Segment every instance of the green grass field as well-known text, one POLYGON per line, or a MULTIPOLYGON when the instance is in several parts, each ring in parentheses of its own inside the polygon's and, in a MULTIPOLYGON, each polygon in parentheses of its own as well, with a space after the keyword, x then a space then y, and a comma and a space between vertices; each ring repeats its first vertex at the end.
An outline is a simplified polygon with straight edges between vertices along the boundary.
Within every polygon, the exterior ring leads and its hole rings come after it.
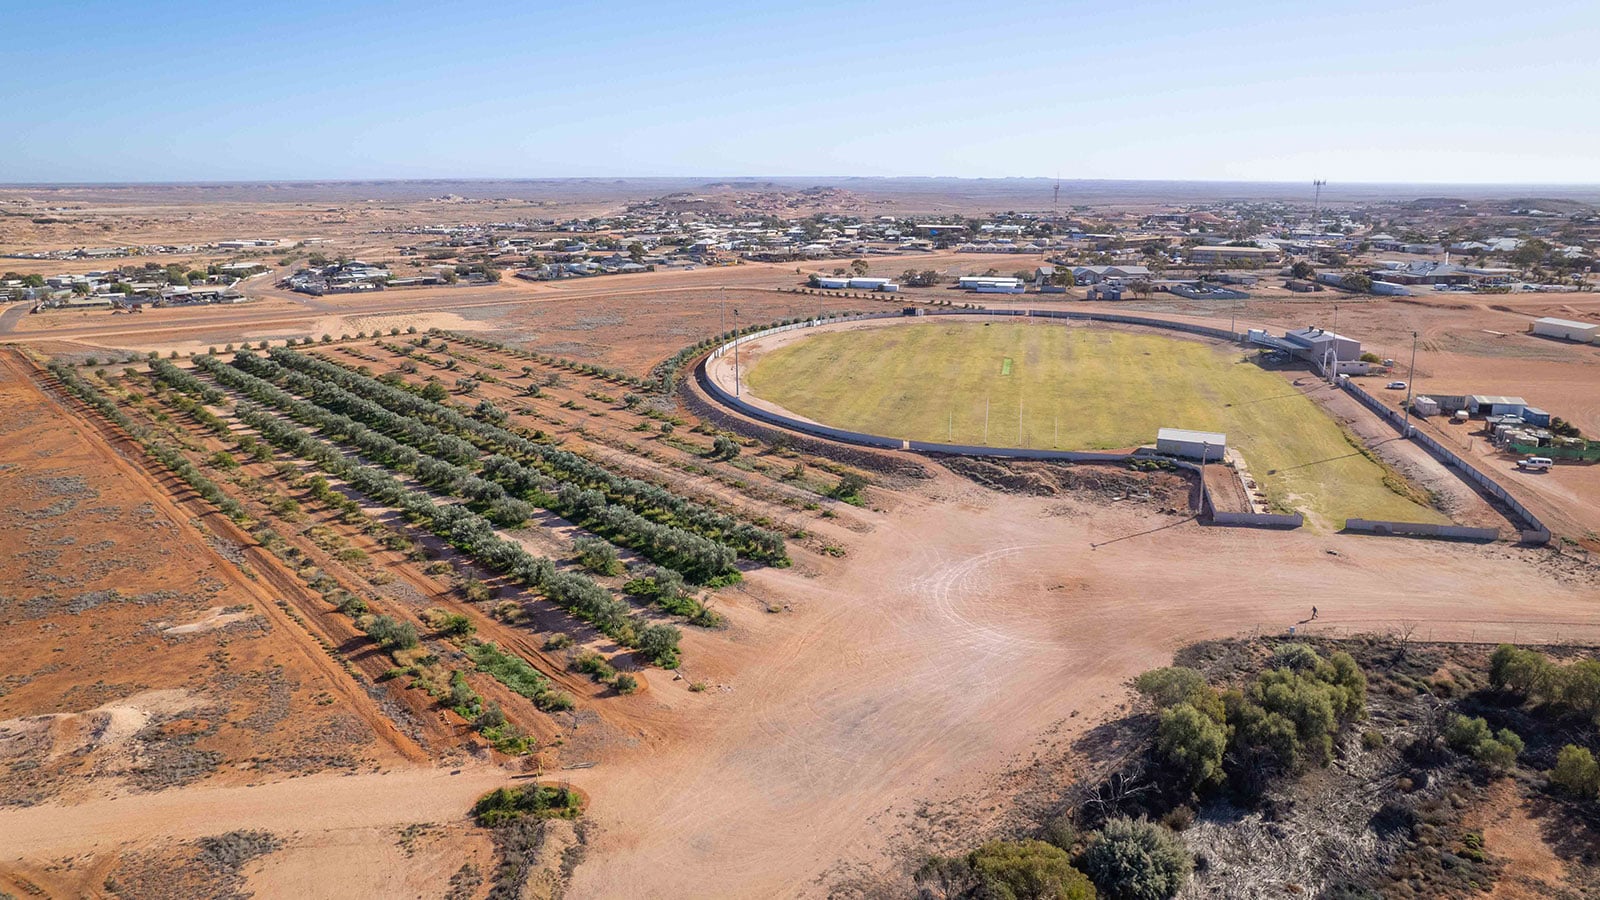
POLYGON ((1037 322, 938 322, 816 334, 766 354, 746 375, 753 393, 799 414, 830 425, 900 438, 970 444, 1075 450, 1121 449, 1152 443, 1163 426, 1224 432, 1276 507, 1301 510, 1336 528, 1348 517, 1445 523, 1446 518, 1421 503, 1422 496, 1386 467, 1360 451, 1334 421, 1281 376, 1258 368, 1237 349, 1156 335, 1037 322))

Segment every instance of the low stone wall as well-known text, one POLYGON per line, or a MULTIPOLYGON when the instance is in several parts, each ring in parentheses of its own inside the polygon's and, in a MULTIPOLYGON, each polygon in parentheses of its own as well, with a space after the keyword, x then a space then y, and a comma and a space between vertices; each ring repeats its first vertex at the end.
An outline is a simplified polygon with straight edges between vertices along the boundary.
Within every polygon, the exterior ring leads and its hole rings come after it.
POLYGON ((1352 518, 1346 521, 1345 530, 1354 532, 1388 536, 1423 537, 1489 542, 1498 541, 1500 534, 1498 529, 1460 526, 1359 519, 1352 518))
POLYGON ((979 445, 961 445, 916 441, 906 441, 906 448, 917 452, 1010 459, 1045 460, 1080 462, 1117 462, 1132 458, 1131 454, 1049 450, 1022 448, 991 447, 979 445))
POLYGON ((1212 524, 1223 526, 1293 529, 1301 527, 1305 521, 1301 513, 1285 514, 1245 513, 1233 512, 1214 512, 1211 518, 1212 524))
POLYGON ((702 369, 697 367, 694 388, 687 383, 680 385, 679 396, 693 413, 722 427, 757 438, 771 444, 785 444, 873 472, 917 478, 929 478, 927 470, 911 460, 876 452, 861 445, 845 443, 835 439, 818 439, 793 431, 787 425, 774 426, 733 415, 734 410, 744 412, 738 405, 724 404, 720 397, 714 400, 700 393, 712 394, 702 369))

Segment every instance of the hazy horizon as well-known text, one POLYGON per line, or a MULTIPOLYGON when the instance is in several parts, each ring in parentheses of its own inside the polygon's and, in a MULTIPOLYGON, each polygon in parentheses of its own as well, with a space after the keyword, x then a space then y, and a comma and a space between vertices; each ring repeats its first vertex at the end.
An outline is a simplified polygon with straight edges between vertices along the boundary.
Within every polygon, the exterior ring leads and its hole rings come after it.
MULTIPOLYGON (((470 175, 415 177, 380 175, 337 177, 195 179, 130 179, 103 181, 0 181, 0 188, 53 187, 175 186, 302 184, 425 183, 646 182, 651 181, 700 182, 708 186, 725 185, 814 183, 818 186, 830 186, 839 181, 954 181, 959 182, 1024 181, 1069 184, 1222 184, 1306 186, 1309 191, 1312 181, 1296 179, 1176 178, 1154 176, 1117 178, 1072 178, 1036 175, 961 176, 957 175, 745 174, 706 174, 679 175, 647 174, 549 175, 470 175)), ((1378 187, 1561 188, 1600 188, 1600 177, 1592 181, 1441 181, 1385 180, 1340 182, 1346 187, 1378 187)), ((1324 187, 1325 195, 1334 185, 1324 187)))
MULTIPOLYGON (((811 188, 833 188, 853 192, 871 207, 886 201, 898 212, 948 212, 956 209, 1041 210, 1056 208, 1056 179, 1036 177, 982 178, 847 176, 702 176, 694 177, 634 177, 261 180, 0 184, 0 191, 14 200, 23 197, 57 203, 195 203, 218 202, 326 203, 419 201, 453 195, 472 200, 490 200, 621 203, 680 193, 713 195, 717 190, 795 192, 811 188)), ((1059 207, 1129 204, 1160 205, 1239 201, 1312 203, 1315 190, 1310 182, 1141 179, 1060 179, 1059 207)), ((1600 205, 1600 185, 1395 183, 1391 184, 1328 183, 1321 195, 1324 206, 1437 198, 1471 201, 1524 201, 1600 205)))

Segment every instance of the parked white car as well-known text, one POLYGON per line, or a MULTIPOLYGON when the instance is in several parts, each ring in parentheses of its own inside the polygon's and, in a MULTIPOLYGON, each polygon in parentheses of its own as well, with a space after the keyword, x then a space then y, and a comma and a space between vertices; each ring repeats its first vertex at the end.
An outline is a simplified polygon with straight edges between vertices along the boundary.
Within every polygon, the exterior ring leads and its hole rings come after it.
POLYGON ((1407 388, 1407 382, 1403 381, 1392 381, 1387 384, 1385 388, 1392 390, 1403 390, 1407 388))
POLYGON ((1531 456, 1521 460, 1517 463, 1518 467, 1524 471, 1533 472, 1539 472, 1548 471, 1553 465, 1553 459, 1542 457, 1531 456))

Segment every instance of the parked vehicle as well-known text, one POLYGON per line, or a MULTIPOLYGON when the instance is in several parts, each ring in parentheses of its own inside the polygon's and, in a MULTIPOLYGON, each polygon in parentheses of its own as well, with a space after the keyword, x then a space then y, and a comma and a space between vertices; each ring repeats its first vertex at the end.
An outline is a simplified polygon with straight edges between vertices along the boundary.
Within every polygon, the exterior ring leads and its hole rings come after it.
POLYGON ((1524 471, 1533 472, 1539 472, 1548 471, 1553 465, 1553 460, 1550 458, 1531 456, 1521 460, 1517 463, 1518 467, 1524 471))
POLYGON ((1403 381, 1391 381, 1386 385, 1386 389, 1395 390, 1403 390, 1407 388, 1407 382, 1403 381))
POLYGON ((1470 420, 1470 413, 1464 409, 1454 411, 1451 417, 1450 422, 1457 424, 1464 423, 1470 420))

